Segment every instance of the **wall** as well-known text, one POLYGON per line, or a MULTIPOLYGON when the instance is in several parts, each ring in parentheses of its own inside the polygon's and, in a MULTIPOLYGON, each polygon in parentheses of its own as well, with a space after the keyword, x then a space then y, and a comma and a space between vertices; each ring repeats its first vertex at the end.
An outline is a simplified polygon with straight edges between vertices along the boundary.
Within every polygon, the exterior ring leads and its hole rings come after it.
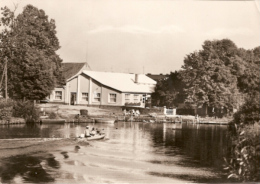
MULTIPOLYGON (((91 79, 87 76, 83 74, 82 74, 77 77, 74 78, 68 82, 67 81, 66 87, 65 89, 61 88, 57 89, 62 91, 62 100, 58 101, 68 104, 70 104, 71 96, 71 92, 76 93, 77 97, 77 101, 74 103, 77 105, 89 105, 118 106, 125 106, 125 94, 129 94, 127 93, 122 93, 109 87, 104 86, 98 82, 93 79, 91 79), (109 97, 110 92, 111 93, 116 94, 116 102, 110 102, 109 97), (95 103, 94 98, 94 94, 96 93, 100 93, 101 94, 100 101, 95 103), (87 101, 82 98, 82 93, 88 93, 88 99, 87 101)), ((137 95, 137 99, 139 99, 135 102, 142 104, 139 106, 134 105, 136 106, 134 107, 144 107, 146 103, 143 103, 143 94, 139 94, 129 93, 130 95, 130 102, 134 103, 134 96, 137 95)), ((54 99, 55 95, 55 91, 53 91, 52 94, 52 99, 54 99)))
POLYGON ((88 98, 90 97, 89 94, 89 84, 90 82, 88 77, 81 75, 80 76, 80 85, 79 90, 80 88, 79 97, 79 104, 85 104, 83 105, 89 104, 89 98, 87 101, 83 99, 82 98, 82 93, 88 93, 88 98))
POLYGON ((65 89, 63 88, 55 88, 51 93, 49 97, 50 101, 51 102, 55 102, 64 103, 65 101, 65 89), (61 91, 62 93, 62 99, 60 100, 55 99, 55 95, 56 91, 61 91))
POLYGON ((122 93, 117 91, 104 86, 102 88, 102 94, 101 105, 105 105, 118 106, 122 106, 124 105, 122 101, 122 93), (109 94, 111 94, 109 93, 116 94, 116 102, 110 102, 109 98, 109 94))
POLYGON ((70 92, 77 92, 77 78, 76 78, 72 79, 72 80, 68 82, 67 86, 68 86, 70 92))
MULTIPOLYGON (((92 81, 92 88, 91 95, 92 93, 91 99, 92 97, 92 103, 90 104, 97 105, 101 105, 101 101, 100 102, 95 102, 94 99, 95 93, 100 93, 101 95, 101 84, 100 84, 97 82, 93 80, 92 81)), ((101 98, 100 96, 100 101, 101 99, 101 98)))
POLYGON ((128 94, 130 95, 130 97, 128 101, 130 103, 141 103, 141 105, 139 106, 135 105, 135 107, 145 107, 145 103, 143 103, 143 95, 145 94, 141 94, 127 93, 123 93, 122 96, 122 103, 124 106, 126 102, 125 97, 125 95, 128 94), (139 99, 135 101, 135 95, 137 95, 136 99, 139 99))

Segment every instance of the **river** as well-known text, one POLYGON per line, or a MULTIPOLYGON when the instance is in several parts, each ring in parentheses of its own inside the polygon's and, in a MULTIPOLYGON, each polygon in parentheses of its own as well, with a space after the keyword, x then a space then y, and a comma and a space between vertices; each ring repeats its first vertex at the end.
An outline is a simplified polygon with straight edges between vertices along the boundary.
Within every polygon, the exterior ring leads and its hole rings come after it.
MULTIPOLYGON (((122 122, 112 124, 108 124, 100 123, 96 124, 88 123, 83 123, 47 124, 31 126, 22 125, 0 126, 0 139, 21 138, 45 138, 49 137, 70 138, 74 138, 80 135, 84 130, 86 125, 98 127, 106 133, 106 139, 98 141, 91 141, 89 145, 84 146, 76 143, 60 145, 58 150, 52 150, 42 154, 42 151, 32 154, 20 154, 1 159, 0 172, 1 182, 22 183, 35 183, 39 182, 64 183, 165 183, 180 183, 201 182, 206 183, 217 182, 219 183, 228 182, 222 170, 223 158, 227 153, 227 145, 229 141, 227 134, 227 126, 213 125, 203 125, 188 123, 179 124, 167 123, 122 122)), ((1 144, 0 149, 5 150, 6 145, 1 144)), ((29 149, 30 145, 22 148, 20 149, 29 149)))

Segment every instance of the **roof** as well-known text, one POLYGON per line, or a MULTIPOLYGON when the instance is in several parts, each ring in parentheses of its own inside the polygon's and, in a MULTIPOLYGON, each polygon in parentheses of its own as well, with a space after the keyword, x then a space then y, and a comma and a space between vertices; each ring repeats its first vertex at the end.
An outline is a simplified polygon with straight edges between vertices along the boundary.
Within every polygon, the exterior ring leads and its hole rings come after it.
POLYGON ((162 79, 168 78, 169 76, 169 74, 163 75, 165 74, 147 74, 148 77, 154 80, 158 81, 162 79))
POLYGON ((66 80, 72 77, 82 70, 85 67, 86 63, 62 63, 63 77, 64 75, 65 80, 66 80))
POLYGON ((155 81, 143 74, 137 74, 119 73, 103 72, 93 71, 89 71, 85 70, 81 73, 83 73, 88 76, 102 84, 122 92, 126 92, 145 93, 150 93, 154 92, 154 88, 156 84, 156 81, 155 81), (138 75, 138 83, 135 83, 135 75, 138 75))

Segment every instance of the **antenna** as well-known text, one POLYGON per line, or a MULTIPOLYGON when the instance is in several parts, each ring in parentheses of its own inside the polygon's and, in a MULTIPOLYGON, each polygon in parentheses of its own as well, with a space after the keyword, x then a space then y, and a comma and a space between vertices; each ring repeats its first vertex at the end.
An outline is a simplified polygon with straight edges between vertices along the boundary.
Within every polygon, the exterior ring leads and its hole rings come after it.
POLYGON ((86 42, 86 64, 89 69, 92 70, 88 62, 87 63, 88 59, 88 42, 86 42))

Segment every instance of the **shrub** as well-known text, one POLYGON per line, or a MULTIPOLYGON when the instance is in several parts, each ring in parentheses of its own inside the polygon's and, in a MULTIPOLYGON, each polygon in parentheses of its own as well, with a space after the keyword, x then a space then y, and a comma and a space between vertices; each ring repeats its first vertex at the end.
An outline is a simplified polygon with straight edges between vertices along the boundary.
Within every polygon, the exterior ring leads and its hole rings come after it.
POLYGON ((88 115, 88 110, 82 109, 80 109, 80 115, 88 115))
POLYGON ((7 101, 3 99, 0 99, 0 120, 10 120, 10 119, 12 115, 13 105, 13 101, 9 100, 7 101))
POLYGON ((57 119, 58 117, 58 116, 55 112, 51 112, 49 116, 49 119, 57 119))
POLYGON ((232 135, 232 140, 231 155, 229 159, 225 159, 226 164, 224 170, 228 170, 229 174, 228 178, 235 178, 240 181, 260 181, 260 151, 259 128, 259 124, 255 124, 254 126, 250 125, 244 127, 233 126, 235 127, 236 135, 232 135))
POLYGON ((24 118, 26 121, 27 122, 35 122, 39 121, 40 113, 39 109, 36 107, 35 107, 33 102, 29 101, 18 101, 14 104, 13 109, 13 116, 16 117, 24 118))
POLYGON ((234 118, 233 122, 236 124, 251 124, 258 123, 260 119, 259 112, 260 112, 259 103, 259 93, 254 95, 247 99, 245 103, 239 110, 239 111, 234 114, 234 118))

